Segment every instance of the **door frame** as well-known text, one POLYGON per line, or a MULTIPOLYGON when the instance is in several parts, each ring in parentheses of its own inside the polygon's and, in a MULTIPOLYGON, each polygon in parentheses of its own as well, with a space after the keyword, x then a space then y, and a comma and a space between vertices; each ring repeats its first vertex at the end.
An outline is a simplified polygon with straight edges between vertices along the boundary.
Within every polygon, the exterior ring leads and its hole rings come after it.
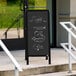
POLYGON ((56 27, 57 29, 56 24, 56 0, 52 0, 52 46, 50 46, 54 48, 57 47, 57 44, 56 37, 57 39, 56 35, 57 37, 56 32, 56 27))

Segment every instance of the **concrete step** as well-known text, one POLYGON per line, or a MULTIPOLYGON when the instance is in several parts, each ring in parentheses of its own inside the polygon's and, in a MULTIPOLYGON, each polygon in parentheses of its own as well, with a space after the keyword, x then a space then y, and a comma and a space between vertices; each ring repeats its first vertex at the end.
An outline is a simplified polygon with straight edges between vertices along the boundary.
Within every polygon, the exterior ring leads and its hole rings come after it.
MULTIPOLYGON (((74 72, 70 74, 68 72, 68 64, 62 64, 60 65, 47 65, 43 66, 45 65, 41 66, 37 65, 38 66, 34 65, 37 67, 33 67, 33 65, 29 65, 24 67, 23 71, 22 73, 21 71, 19 76, 36 76, 34 75, 43 76, 69 76, 70 75, 71 76, 76 76, 75 73, 76 75, 76 72, 74 72), (66 72, 63 72, 64 71, 66 72)), ((11 76, 9 75, 14 76, 14 69, 7 69, 9 70, 4 70, 0 71, 0 76, 11 76)), ((76 70, 76 64, 73 64, 73 70, 76 70)), ((9 67, 9 66, 8 65, 8 67, 9 67)))
POLYGON ((68 71, 64 71, 66 72, 61 72, 49 73, 45 74, 33 75, 29 75, 32 76, 76 76, 76 71, 71 72, 73 73, 68 73, 68 71))
MULTIPOLYGON (((45 60, 45 57, 36 57, 32 58, 32 57, 29 58, 30 62, 30 65, 26 65, 26 61, 24 60, 25 56, 25 50, 17 51, 13 52, 15 51, 11 51, 11 52, 15 57, 19 63, 22 67, 23 68, 23 72, 22 73, 21 71, 19 76, 27 76, 34 75, 32 76, 42 74, 48 75, 47 74, 49 75, 51 73, 52 74, 55 74, 56 76, 58 75, 54 73, 58 72, 57 73, 65 71, 68 71, 68 56, 66 55, 69 55, 64 52, 66 51, 64 51, 60 49, 60 50, 55 49, 51 51, 52 55, 51 53, 52 57, 51 55, 52 62, 49 66, 48 64, 48 60, 45 60)), ((7 58, 6 54, 2 52, 0 52, 0 76, 14 76, 14 66, 11 62, 9 58, 7 58)), ((76 62, 72 61, 73 63, 73 70, 76 70, 76 62)), ((75 51, 73 51, 74 53, 75 55, 75 51)), ((51 76, 53 75, 50 75, 51 76)))

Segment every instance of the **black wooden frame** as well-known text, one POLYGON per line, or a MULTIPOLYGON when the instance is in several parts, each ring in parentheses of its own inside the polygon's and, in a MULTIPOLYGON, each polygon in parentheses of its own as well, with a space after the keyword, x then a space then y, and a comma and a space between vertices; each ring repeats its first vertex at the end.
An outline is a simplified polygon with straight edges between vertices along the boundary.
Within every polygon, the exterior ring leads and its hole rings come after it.
MULTIPOLYGON (((28 23, 27 19, 28 21, 27 17, 28 15, 26 14, 30 11, 48 11, 48 17, 49 19, 47 20, 51 19, 49 17, 49 11, 47 10, 28 10, 26 9, 24 13, 24 35, 26 44, 25 49, 26 49, 25 54, 25 59, 27 62, 28 65, 29 63, 29 57, 31 56, 33 55, 31 55, 29 56, 28 51, 28 24, 27 21, 28 23)), ((48 37, 49 35, 48 40, 48 46, 49 44, 48 52, 48 56, 46 55, 38 55, 40 56, 37 55, 33 56, 33 57, 37 56, 40 57, 38 56, 42 57, 45 56, 46 58, 47 59, 48 59, 49 64, 51 64, 51 60, 50 56, 51 58, 50 51, 50 27, 49 23, 51 22, 48 21, 48 37), (49 60, 48 58, 49 56, 49 60)))

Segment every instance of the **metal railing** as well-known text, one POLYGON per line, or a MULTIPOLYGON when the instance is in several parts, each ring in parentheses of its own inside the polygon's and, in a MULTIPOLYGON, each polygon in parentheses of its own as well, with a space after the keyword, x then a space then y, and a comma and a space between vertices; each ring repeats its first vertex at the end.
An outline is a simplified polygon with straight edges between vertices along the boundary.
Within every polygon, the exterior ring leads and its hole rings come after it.
POLYGON ((72 49, 76 50, 76 48, 72 43, 72 38, 73 36, 76 40, 76 34, 71 30, 75 30, 76 32, 76 27, 70 22, 60 22, 61 26, 65 29, 66 29, 66 30, 68 33, 68 43, 61 43, 61 45, 68 53, 69 66, 69 73, 73 72, 72 71, 72 58, 76 60, 76 56, 72 53, 72 49), (69 25, 71 27, 66 26, 69 25))
POLYGON ((11 60, 15 66, 15 76, 19 76, 19 71, 22 71, 22 67, 21 67, 13 56, 10 52, 2 41, 1 39, 0 41, 0 45, 4 51, 8 56, 11 60))

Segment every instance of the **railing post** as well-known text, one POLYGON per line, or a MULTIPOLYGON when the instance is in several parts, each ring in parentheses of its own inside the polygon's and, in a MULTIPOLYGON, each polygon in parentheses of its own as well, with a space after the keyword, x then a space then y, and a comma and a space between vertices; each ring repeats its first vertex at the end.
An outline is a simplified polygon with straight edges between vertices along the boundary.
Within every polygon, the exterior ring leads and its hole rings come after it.
POLYGON ((19 71, 15 65, 15 76, 19 76, 19 71))
POLYGON ((72 71, 72 56, 76 61, 76 56, 72 53, 72 49, 71 49, 72 47, 75 51, 76 49, 72 44, 71 41, 72 43, 71 39, 72 41, 71 37, 73 36, 76 40, 76 35, 72 30, 73 28, 76 32, 76 27, 70 22, 60 22, 60 23, 64 28, 65 29, 67 30, 68 34, 68 47, 66 47, 63 43, 62 45, 64 48, 64 50, 65 48, 68 53, 68 57, 69 67, 69 73, 73 72, 72 71), (70 26, 69 28, 66 24, 69 24, 70 26))
POLYGON ((5 32, 5 39, 7 39, 7 32, 5 32))
MULTIPOLYGON (((72 71, 72 58, 70 54, 68 52, 68 56, 69 64, 69 73, 73 72, 72 71)), ((71 50, 71 35, 69 31, 68 34, 68 40, 69 46, 68 47, 70 52, 71 50)), ((71 30, 71 29, 70 28, 70 30, 71 30)))

